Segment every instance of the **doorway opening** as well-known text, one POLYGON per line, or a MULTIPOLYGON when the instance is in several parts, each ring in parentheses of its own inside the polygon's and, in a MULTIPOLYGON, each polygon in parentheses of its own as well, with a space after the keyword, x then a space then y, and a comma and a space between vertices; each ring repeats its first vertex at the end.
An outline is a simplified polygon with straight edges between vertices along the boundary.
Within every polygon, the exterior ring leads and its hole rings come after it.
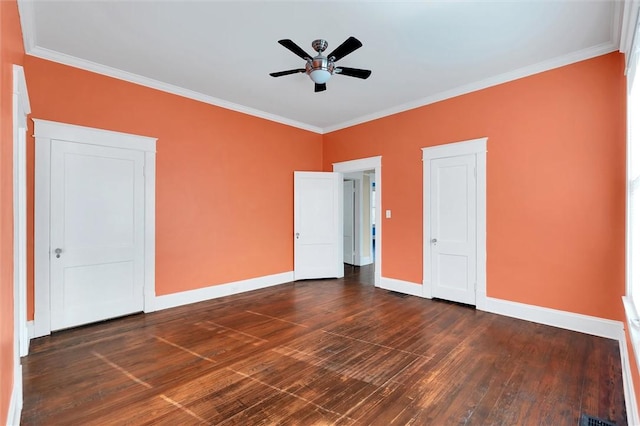
POLYGON ((344 257, 345 277, 358 275, 360 281, 366 284, 380 285, 381 267, 381 225, 377 216, 380 211, 381 197, 381 157, 372 157, 333 164, 333 171, 343 173, 344 195, 344 257))

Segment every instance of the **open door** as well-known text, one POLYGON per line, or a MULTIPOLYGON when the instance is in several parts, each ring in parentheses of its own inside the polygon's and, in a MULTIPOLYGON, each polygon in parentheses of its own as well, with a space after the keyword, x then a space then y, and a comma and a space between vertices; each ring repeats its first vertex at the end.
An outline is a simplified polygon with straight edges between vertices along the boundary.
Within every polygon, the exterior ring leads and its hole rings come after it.
POLYGON ((294 172, 294 280, 340 277, 344 276, 343 259, 343 212, 342 177, 341 173, 316 172, 294 172))

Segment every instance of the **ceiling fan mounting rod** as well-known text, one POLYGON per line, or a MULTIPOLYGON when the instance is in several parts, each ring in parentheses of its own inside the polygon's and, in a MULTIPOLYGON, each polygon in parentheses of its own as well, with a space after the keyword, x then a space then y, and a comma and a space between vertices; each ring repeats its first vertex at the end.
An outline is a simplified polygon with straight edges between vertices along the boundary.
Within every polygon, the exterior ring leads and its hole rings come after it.
POLYGON ((317 52, 321 54, 328 47, 328 43, 326 40, 322 39, 317 39, 312 42, 312 48, 317 52))

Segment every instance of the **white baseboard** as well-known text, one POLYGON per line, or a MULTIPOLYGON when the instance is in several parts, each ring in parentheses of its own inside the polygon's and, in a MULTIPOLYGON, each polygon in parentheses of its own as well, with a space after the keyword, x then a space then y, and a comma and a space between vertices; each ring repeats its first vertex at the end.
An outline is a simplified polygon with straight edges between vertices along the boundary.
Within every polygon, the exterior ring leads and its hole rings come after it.
POLYGON ((8 412, 7 422, 7 426, 19 426, 20 423, 23 399, 22 386, 22 365, 14 366, 14 379, 8 412))
POLYGON ((172 294, 160 296, 156 296, 154 306, 155 310, 161 310, 212 299, 250 291, 290 282, 294 279, 293 271, 228 283, 172 294))
POLYGON ((533 322, 602 337, 619 340, 620 336, 623 331, 623 322, 606 319, 531 305, 499 299, 487 297, 482 304, 482 310, 493 313, 533 322))
POLYGON ((381 277, 379 287, 385 289, 398 292, 415 296, 422 297, 422 290, 423 286, 421 284, 390 278, 385 277, 381 277))
MULTIPOLYGON (((611 320, 591 316, 563 311, 515 302, 478 295, 476 309, 542 324, 612 339, 619 340, 623 329, 623 322, 611 320)), ((386 289, 424 298, 423 291, 423 285, 419 284, 390 278, 382 277, 380 287, 386 289)))

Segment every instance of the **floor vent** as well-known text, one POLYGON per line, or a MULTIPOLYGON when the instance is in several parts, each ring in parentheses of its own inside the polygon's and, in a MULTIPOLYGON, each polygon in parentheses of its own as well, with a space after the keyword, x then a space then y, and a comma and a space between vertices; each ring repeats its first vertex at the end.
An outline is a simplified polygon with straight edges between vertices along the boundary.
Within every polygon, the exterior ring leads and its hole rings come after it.
POLYGON ((582 414, 580 421, 579 426, 615 426, 615 424, 605 420, 592 416, 586 414, 582 414))

